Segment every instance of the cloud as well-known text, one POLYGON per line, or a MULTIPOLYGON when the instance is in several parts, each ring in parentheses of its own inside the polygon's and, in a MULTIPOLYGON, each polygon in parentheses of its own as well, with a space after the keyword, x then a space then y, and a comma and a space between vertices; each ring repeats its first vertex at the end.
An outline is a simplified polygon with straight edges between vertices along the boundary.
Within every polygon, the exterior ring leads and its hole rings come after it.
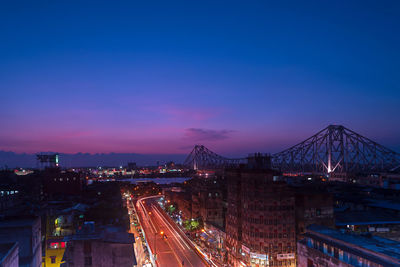
POLYGON ((185 138, 189 139, 193 141, 213 141, 224 140, 230 138, 230 134, 235 131, 229 130, 213 130, 209 129, 193 128, 189 128, 185 130, 185 138))

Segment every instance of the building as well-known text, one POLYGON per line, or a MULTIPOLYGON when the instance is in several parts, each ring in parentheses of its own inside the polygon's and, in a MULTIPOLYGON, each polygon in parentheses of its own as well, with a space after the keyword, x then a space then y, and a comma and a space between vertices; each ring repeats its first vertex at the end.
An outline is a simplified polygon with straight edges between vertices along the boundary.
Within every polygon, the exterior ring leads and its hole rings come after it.
POLYGON ((66 248, 66 243, 64 240, 64 236, 72 235, 75 231, 74 220, 77 224, 77 220, 73 208, 61 210, 50 210, 49 208, 46 218, 46 228, 45 249, 45 256, 44 261, 46 267, 59 267, 63 263, 62 259, 66 248))
POLYGON ((170 190, 163 190, 168 203, 176 204, 180 212, 181 219, 183 220, 187 220, 193 218, 192 213, 192 203, 191 199, 192 197, 190 193, 191 192, 187 192, 181 191, 183 192, 177 192, 170 190))
POLYGON ((333 197, 331 193, 327 192, 322 188, 318 186, 303 186, 295 188, 295 202, 296 210, 295 208, 296 218, 296 231, 298 240, 302 238, 302 234, 304 234, 307 226, 314 224, 322 225, 329 227, 334 227, 335 223, 334 211, 333 206, 333 197))
POLYGON ((361 235, 353 233, 348 233, 317 225, 312 225, 307 228, 307 232, 304 234, 305 238, 297 243, 298 262, 299 266, 316 267, 321 267, 340 266, 338 267, 357 266, 382 267, 400 266, 400 242, 370 235, 361 235))
POLYGON ((136 162, 128 162, 127 167, 129 170, 136 170, 137 169, 137 165, 136 162))
POLYGON ((400 216, 391 212, 381 209, 383 210, 353 211, 336 212, 335 215, 336 223, 335 221, 336 228, 344 229, 362 233, 366 233, 368 232, 375 235, 395 240, 400 241, 400 216))
POLYGON ((23 217, 21 218, 5 218, 0 221, 0 243, 18 242, 19 250, 19 267, 40 267, 42 264, 41 232, 41 221, 39 217, 23 217))
POLYGON ((79 195, 82 193, 83 185, 83 180, 80 174, 75 172, 60 171, 57 167, 53 169, 46 169, 43 173, 43 178, 44 192, 47 196, 52 197, 56 197, 60 195, 79 195))
POLYGON ((225 225, 225 215, 226 211, 224 199, 226 185, 223 177, 213 174, 209 175, 197 177, 192 181, 192 214, 193 218, 201 218, 204 222, 208 222, 213 224, 224 229, 225 225))
POLYGON ((205 242, 205 244, 210 250, 212 254, 213 259, 217 258, 220 262, 223 262, 224 256, 226 253, 226 244, 225 246, 226 235, 225 230, 221 228, 210 223, 204 223, 204 230, 205 231, 200 234, 200 239, 205 242))
POLYGON ((266 164, 269 158, 268 156, 257 154, 254 159, 248 161, 252 164, 237 169, 227 170, 226 175, 228 187, 228 193, 227 197, 228 205, 226 223, 226 241, 227 259, 229 266, 296 266, 295 251, 296 253, 295 220, 295 197, 293 191, 283 182, 279 181, 277 172, 268 168, 270 164, 266 164))
POLYGON ((86 222, 82 229, 78 231, 75 235, 69 236, 64 239, 67 243, 67 246, 64 258, 65 262, 62 266, 72 267, 80 266, 109 267, 131 267, 137 265, 134 253, 134 245, 135 241, 133 235, 116 228, 110 227, 106 227, 96 230, 93 222, 86 222))
POLYGON ((12 209, 19 205, 23 202, 21 188, 20 184, 18 180, 18 176, 10 171, 4 170, 0 172, 0 214, 5 214, 7 210, 12 209))
POLYGON ((19 267, 19 262, 18 258, 19 250, 18 245, 15 241, 14 243, 1 243, 0 246, 0 267, 19 267))

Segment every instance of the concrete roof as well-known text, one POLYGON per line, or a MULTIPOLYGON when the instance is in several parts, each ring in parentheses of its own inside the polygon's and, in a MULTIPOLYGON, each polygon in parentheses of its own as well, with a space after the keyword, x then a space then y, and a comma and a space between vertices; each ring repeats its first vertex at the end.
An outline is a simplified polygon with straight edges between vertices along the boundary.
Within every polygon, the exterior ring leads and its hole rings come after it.
POLYGON ((400 211, 400 202, 395 202, 387 200, 381 200, 369 199, 370 204, 369 202, 368 206, 389 209, 400 211))
MULTIPOLYGON (((349 244, 349 247, 346 247, 346 249, 353 249, 356 254, 360 255, 365 258, 371 258, 371 260, 376 262, 378 261, 385 262, 385 257, 388 257, 397 262, 398 266, 400 266, 400 242, 388 239, 375 236, 364 236, 353 233, 344 233, 333 229, 318 225, 312 225, 306 228, 311 232, 307 232, 306 236, 312 236, 314 232, 322 236, 326 236, 328 241, 335 243, 335 239, 343 242, 349 244), (366 253, 363 249, 371 251, 380 254, 384 257, 380 258, 370 253, 366 253)), ((390 265, 383 265, 386 266, 392 266, 390 265)), ((340 246, 344 247, 343 245, 340 246)))
POLYGON ((28 227, 33 225, 39 218, 33 218, 35 217, 29 218, 29 217, 27 218, 8 218, 1 220, 0 221, 0 228, 7 228, 12 227, 10 228, 23 227, 28 227))
POLYGON ((335 212, 335 223, 337 226, 350 225, 363 225, 384 224, 400 224, 400 216, 393 215, 392 213, 381 210, 370 210, 368 211, 355 211, 335 212))
POLYGON ((0 263, 2 263, 4 259, 14 248, 15 247, 16 247, 19 245, 15 242, 11 243, 1 243, 0 246, 0 263))

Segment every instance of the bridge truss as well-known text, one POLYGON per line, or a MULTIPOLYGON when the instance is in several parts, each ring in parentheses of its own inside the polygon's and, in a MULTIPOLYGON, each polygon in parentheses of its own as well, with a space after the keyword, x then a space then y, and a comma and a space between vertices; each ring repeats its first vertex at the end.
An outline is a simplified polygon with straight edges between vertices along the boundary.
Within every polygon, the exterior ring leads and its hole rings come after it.
POLYGON ((272 156, 272 166, 284 172, 313 173, 329 174, 330 173, 374 173, 396 171, 400 170, 400 154, 393 151, 340 125, 331 125, 302 142, 290 148, 272 156))
POLYGON ((191 169, 198 170, 221 169, 221 168, 237 166, 241 163, 245 163, 246 158, 240 159, 231 159, 223 157, 215 153, 208 149, 203 145, 196 145, 186 159, 184 165, 191 169))
MULTIPOLYGON (((302 142, 290 148, 278 153, 271 155, 272 167, 286 173, 342 174, 355 173, 364 173, 369 174, 387 172, 400 172, 400 154, 381 145, 355 132, 340 125, 331 125, 302 142)), ((184 165, 189 168, 195 170, 218 169, 237 166, 242 163, 247 163, 246 158, 232 159, 226 158, 213 152, 202 145, 196 145, 186 159, 184 165)))

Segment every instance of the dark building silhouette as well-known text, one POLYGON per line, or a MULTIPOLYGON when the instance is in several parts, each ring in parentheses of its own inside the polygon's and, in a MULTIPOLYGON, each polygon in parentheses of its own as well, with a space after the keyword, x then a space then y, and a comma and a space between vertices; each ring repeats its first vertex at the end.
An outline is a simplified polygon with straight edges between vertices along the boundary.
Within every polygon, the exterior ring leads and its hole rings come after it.
POLYGON ((328 227, 334 227, 335 223, 333 205, 333 198, 332 194, 328 192, 319 186, 306 186, 302 187, 295 188, 296 194, 295 193, 296 211, 296 231, 298 240, 302 239, 302 235, 304 234, 306 229, 308 225, 317 224, 322 225, 328 227))
POLYGON ((83 180, 80 174, 75 172, 61 171, 57 168, 47 169, 43 173, 43 180, 44 192, 47 196, 68 195, 77 195, 81 194, 83 186, 83 180))
POLYGON ((195 218, 202 218, 203 222, 210 223, 221 228, 225 228, 225 212, 226 212, 224 203, 225 195, 225 191, 226 185, 223 177, 213 174, 205 176, 201 176, 194 179, 192 187, 192 216, 195 218))
POLYGON ((296 266, 295 254, 296 250, 295 223, 295 197, 293 191, 283 182, 279 181, 279 173, 273 170, 269 169, 268 156, 256 154, 254 159, 248 161, 255 163, 237 169, 227 170, 226 175, 228 190, 227 200, 228 204, 226 223, 226 246, 228 253, 228 264, 233 267, 246 265, 247 266, 296 266))

